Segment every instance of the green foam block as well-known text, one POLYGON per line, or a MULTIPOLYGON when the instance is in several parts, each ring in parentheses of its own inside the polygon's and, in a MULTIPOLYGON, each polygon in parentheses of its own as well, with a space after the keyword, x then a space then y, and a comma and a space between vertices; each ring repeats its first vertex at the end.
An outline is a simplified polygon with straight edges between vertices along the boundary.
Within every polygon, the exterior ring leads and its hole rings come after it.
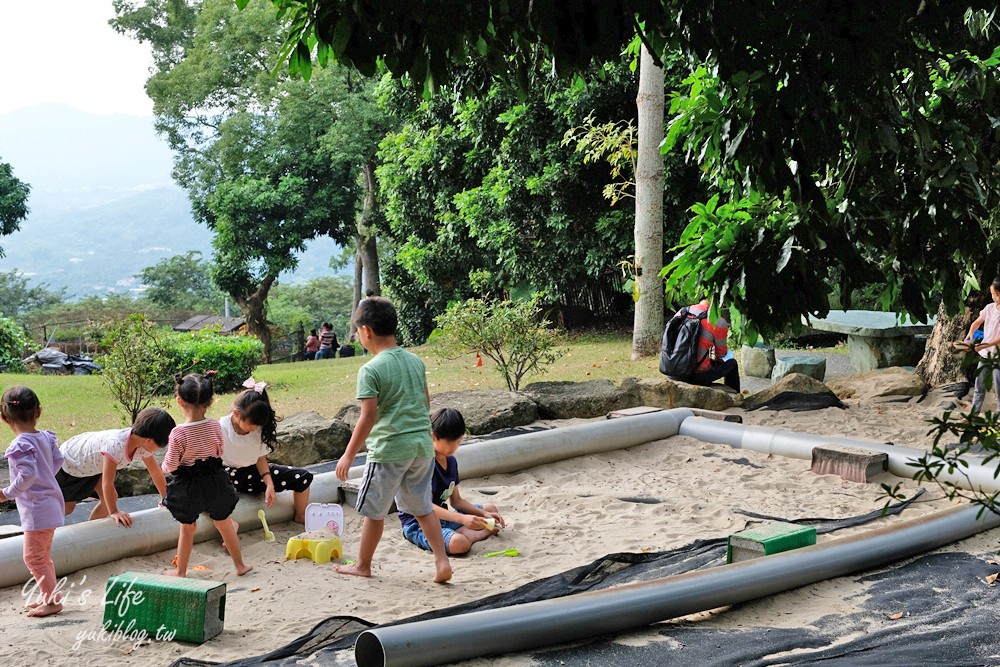
POLYGON ((109 579, 106 586, 104 620, 104 628, 108 631, 136 632, 145 631, 151 639, 164 639, 202 643, 219 634, 223 630, 226 593, 226 583, 142 573, 128 572, 109 579))
POLYGON ((732 563, 812 545, 816 545, 816 531, 814 527, 780 522, 772 523, 735 533, 729 537, 727 553, 727 563, 732 563))

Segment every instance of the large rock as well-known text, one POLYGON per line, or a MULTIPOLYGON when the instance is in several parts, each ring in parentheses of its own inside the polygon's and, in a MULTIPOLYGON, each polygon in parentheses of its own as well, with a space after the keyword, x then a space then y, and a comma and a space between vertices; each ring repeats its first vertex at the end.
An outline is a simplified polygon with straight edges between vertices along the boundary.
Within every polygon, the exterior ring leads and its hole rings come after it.
POLYGON ((755 410, 763 407, 778 406, 784 401, 796 399, 799 404, 795 409, 803 409, 802 405, 809 402, 801 399, 802 395, 819 397, 815 404, 817 408, 839 405, 839 401, 836 396, 827 385, 809 376, 799 373, 787 374, 777 382, 745 399, 742 406, 745 410, 755 410), (821 399, 826 396, 826 400, 821 399))
MULTIPOLYGON (((119 497, 126 497, 158 493, 153 483, 148 470, 140 460, 136 460, 127 467, 117 471, 115 479, 115 487, 119 497)), ((158 466, 161 465, 166 452, 166 447, 157 450, 154 455, 158 466)))
POLYGON ((740 370, 743 375, 753 377, 770 378, 776 362, 775 353, 773 348, 758 344, 752 347, 745 345, 741 347, 740 364, 740 370))
POLYGON ((565 381, 532 383, 522 391, 537 404, 539 417, 547 419, 589 418, 603 416, 614 410, 640 405, 635 390, 635 383, 623 383, 623 387, 618 387, 608 380, 592 380, 579 383, 565 381))
POLYGON ((892 367, 873 370, 863 373, 853 375, 830 382, 828 387, 841 398, 871 398, 885 396, 915 396, 923 394, 927 388, 923 379, 914 372, 905 369, 901 367, 892 367))
POLYGON ((801 373, 821 382, 825 379, 826 363, 826 358, 816 355, 796 355, 777 359, 771 375, 772 380, 776 382, 787 375, 794 373, 801 373))
POLYGON ((466 426, 470 433, 478 435, 529 424, 538 419, 538 407, 532 399, 522 393, 499 390, 477 390, 448 392, 431 395, 431 413, 440 408, 451 407, 461 412, 465 420, 466 426))
POLYGON ((344 423, 353 431, 354 428, 360 416, 360 401, 353 401, 341 407, 334 418, 344 423))
POLYGON ((268 457, 269 461, 285 465, 304 466, 324 461, 338 459, 344 452, 351 436, 352 429, 342 421, 323 417, 315 412, 305 412, 290 415, 280 422, 277 435, 278 444, 268 457))
MULTIPOLYGON (((635 381, 639 404, 649 406, 666 408, 688 407, 719 411, 738 406, 742 403, 742 396, 724 385, 716 384, 709 386, 692 385, 666 378, 646 378, 635 381)), ((628 378, 623 383, 623 387, 632 379, 628 378)))

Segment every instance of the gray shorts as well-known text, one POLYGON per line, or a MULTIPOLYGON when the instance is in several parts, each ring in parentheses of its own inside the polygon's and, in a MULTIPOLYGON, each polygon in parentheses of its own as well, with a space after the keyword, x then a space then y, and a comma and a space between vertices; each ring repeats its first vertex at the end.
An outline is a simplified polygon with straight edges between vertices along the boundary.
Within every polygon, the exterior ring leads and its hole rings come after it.
POLYGON ((377 520, 384 519, 388 514, 394 498, 398 510, 417 516, 427 515, 433 512, 431 485, 434 457, 421 457, 410 460, 385 462, 367 462, 359 489, 356 510, 363 516, 377 520))

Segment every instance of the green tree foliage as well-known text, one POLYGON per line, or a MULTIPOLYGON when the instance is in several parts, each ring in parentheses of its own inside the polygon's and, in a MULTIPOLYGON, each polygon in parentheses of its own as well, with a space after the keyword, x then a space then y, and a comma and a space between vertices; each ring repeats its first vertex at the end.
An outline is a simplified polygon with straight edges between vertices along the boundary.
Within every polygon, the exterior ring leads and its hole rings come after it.
POLYGON ((30 311, 61 303, 65 297, 65 288, 58 291, 53 291, 45 284, 29 287, 29 281, 16 270, 6 272, 0 272, 0 313, 9 317, 18 317, 30 311))
POLYGON ((146 286, 145 297, 156 306, 167 309, 200 311, 204 313, 219 314, 224 311, 224 295, 212 282, 210 264, 202 259, 202 254, 198 251, 190 251, 182 255, 177 255, 162 260, 153 266, 147 267, 136 277, 146 286))
POLYGON ((9 164, 0 162, 0 235, 6 236, 18 230, 22 221, 26 219, 29 212, 27 202, 30 192, 30 186, 24 183, 14 176, 12 168, 9 164))
MULTIPOLYGON (((468 98, 447 91, 419 104, 401 85, 383 80, 382 100, 392 114, 406 119, 402 126, 383 140, 378 173, 388 224, 383 262, 385 282, 399 308, 404 337, 409 342, 421 342, 431 330, 434 315, 443 311, 449 301, 487 293, 504 294, 512 290, 541 291, 552 301, 568 300, 587 287, 607 280, 621 260, 632 254, 634 211, 629 207, 613 207, 600 193, 610 178, 609 167, 561 144, 561 136, 590 117, 604 119, 635 118, 636 77, 623 62, 594 70, 591 85, 561 83, 542 69, 535 73, 537 87, 521 102, 515 89, 498 81, 484 96, 468 98), (469 279, 472 273, 480 277, 476 285, 469 279)), ((697 173, 675 158, 669 162, 665 199, 668 239, 678 238, 684 213, 700 193, 697 173)))
POLYGON ((549 326, 549 322, 539 317, 539 300, 537 295, 531 299, 518 303, 507 300, 493 301, 474 299, 454 304, 436 318, 439 329, 433 339, 438 353, 451 358, 473 353, 487 357, 495 363, 497 371, 504 379, 510 391, 518 391, 522 380, 528 373, 541 374, 565 352, 559 349, 560 334, 549 326))
POLYGON ((342 70, 328 69, 308 82, 271 76, 270 69, 280 45, 274 8, 264 1, 250 3, 246 11, 238 13, 228 0, 208 0, 185 7, 162 0, 147 0, 142 3, 117 2, 115 28, 153 46, 156 68, 146 87, 153 100, 156 125, 175 151, 174 178, 188 191, 196 217, 215 231, 212 280, 239 303, 251 331, 265 343, 265 357, 270 357, 270 335, 266 312, 267 294, 279 275, 297 265, 296 255, 309 239, 325 234, 345 244, 351 237, 358 194, 354 165, 331 149, 323 138, 339 123, 340 103, 348 94, 349 75, 342 70))
POLYGON ((329 276, 310 280, 303 284, 278 284, 273 288, 269 297, 268 310, 270 320, 275 328, 286 333, 298 330, 300 325, 308 335, 309 329, 317 328, 323 321, 330 322, 341 339, 346 339, 352 311, 352 287, 348 278, 341 276, 329 276))
POLYGON ((18 372, 24 369, 22 361, 30 351, 30 342, 23 326, 11 318, 0 316, 0 362, 4 367, 6 371, 18 372))
POLYGON ((98 357, 98 362, 102 367, 101 379, 123 412, 123 419, 132 424, 139 411, 148 406, 172 386, 171 364, 161 337, 154 324, 142 314, 133 314, 125 318, 101 326, 103 336, 101 344, 106 353, 98 357))
POLYGON ((542 54, 552 55, 558 72, 582 73, 593 59, 606 62, 639 25, 652 53, 663 54, 666 43, 702 69, 674 111, 679 115, 667 144, 684 144, 689 156, 702 164, 722 204, 740 208, 759 223, 710 235, 731 240, 713 253, 696 240, 706 223, 696 220, 682 250, 688 256, 669 267, 674 284, 697 283, 736 306, 765 332, 796 322, 802 314, 826 312, 826 274, 833 266, 845 283, 840 293, 851 294, 853 286, 884 282, 883 305, 921 316, 934 309, 940 293, 953 311, 958 307, 965 270, 971 266, 976 275, 994 271, 996 253, 986 230, 996 209, 997 119, 997 64, 991 41, 981 37, 993 30, 994 3, 788 1, 704 3, 633 0, 487 0, 440 13, 429 0, 409 4, 405 13, 394 6, 371 7, 341 0, 273 0, 288 16, 285 52, 291 69, 307 73, 313 40, 321 63, 330 58, 367 70, 380 60, 427 91, 456 76, 477 53, 489 71, 512 78, 527 92, 529 63, 542 54), (787 225, 770 219, 786 200, 791 203, 787 225), (759 252, 765 258, 748 266, 738 261, 759 252))

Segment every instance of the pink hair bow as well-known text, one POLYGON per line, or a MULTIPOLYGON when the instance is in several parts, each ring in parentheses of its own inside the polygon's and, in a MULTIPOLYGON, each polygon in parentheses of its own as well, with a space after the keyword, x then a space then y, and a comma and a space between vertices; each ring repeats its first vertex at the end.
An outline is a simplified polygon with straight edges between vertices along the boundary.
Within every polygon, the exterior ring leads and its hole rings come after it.
POLYGON ((246 380, 245 380, 242 386, 248 389, 261 393, 264 391, 267 386, 267 382, 256 382, 252 376, 246 380))

